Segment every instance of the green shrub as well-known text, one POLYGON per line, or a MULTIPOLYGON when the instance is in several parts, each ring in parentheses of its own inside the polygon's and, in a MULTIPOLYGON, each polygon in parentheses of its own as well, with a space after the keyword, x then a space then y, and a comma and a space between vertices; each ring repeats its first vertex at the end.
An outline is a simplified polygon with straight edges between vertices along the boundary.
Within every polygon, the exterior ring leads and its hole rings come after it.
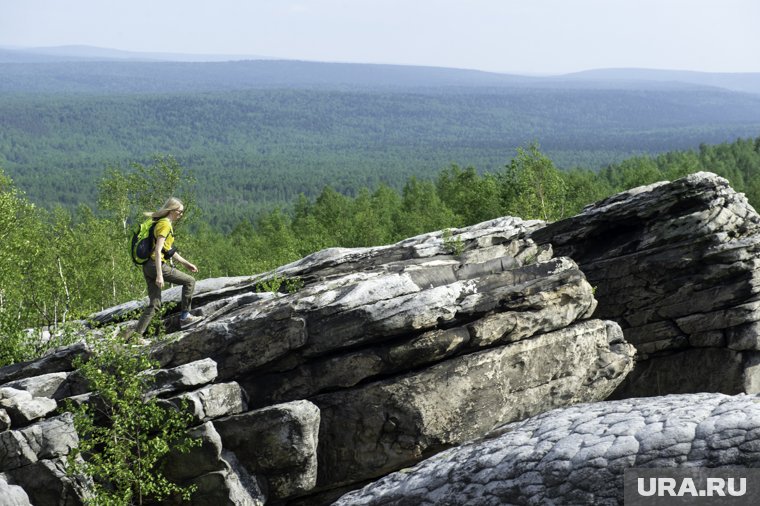
POLYGON ((187 436, 187 430, 192 418, 185 412, 163 407, 155 399, 148 396, 152 378, 144 372, 156 367, 143 348, 126 346, 115 339, 104 339, 94 344, 94 355, 88 360, 77 359, 73 364, 88 382, 94 394, 89 402, 77 405, 69 400, 67 407, 74 415, 74 423, 80 438, 79 447, 68 457, 68 474, 89 477, 92 484, 87 504, 101 506, 141 505, 147 500, 160 500, 171 495, 178 495, 188 501, 194 487, 183 487, 168 480, 161 471, 162 460, 171 450, 185 452, 201 443, 187 436))

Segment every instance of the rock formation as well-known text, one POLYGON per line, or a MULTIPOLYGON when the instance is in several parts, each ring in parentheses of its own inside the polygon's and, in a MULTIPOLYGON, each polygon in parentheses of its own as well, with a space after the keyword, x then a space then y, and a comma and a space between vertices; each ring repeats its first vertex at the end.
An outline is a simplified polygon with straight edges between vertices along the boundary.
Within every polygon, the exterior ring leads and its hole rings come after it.
MULTIPOLYGON (((759 216, 717 175, 697 174, 678 181, 636 189, 595 204, 576 217, 551 225, 508 217, 457 230, 427 234, 384 247, 325 250, 260 276, 199 281, 193 307, 205 319, 193 329, 179 331, 175 314, 165 318, 169 335, 146 349, 159 364, 151 394, 167 406, 189 410, 195 423, 189 432, 203 443, 188 454, 168 458, 167 474, 176 481, 198 486, 193 505, 323 505, 380 477, 378 484, 339 500, 338 504, 425 501, 502 500, 552 499, 559 504, 592 498, 618 505, 618 470, 635 465, 754 465, 756 421, 754 398, 705 395, 599 403, 609 397, 704 391, 732 393, 757 391, 759 314, 755 273, 759 216), (446 486, 437 475, 447 468, 457 480, 446 486), (431 457, 412 472, 392 473, 431 457), (745 409, 746 420, 730 409, 745 409), (728 425, 710 422, 727 416, 728 425)), ((88 387, 71 365, 74 357, 90 357, 91 347, 83 341, 32 362, 0 368, 0 505, 80 505, 83 484, 65 475, 64 460, 79 441, 62 401, 89 402, 88 387)), ((119 321, 140 305, 138 300, 92 316, 101 325, 90 338, 131 324, 119 321)), ((177 290, 167 290, 165 300, 179 297, 177 290)))
MULTIPOLYGON (((263 504, 298 500, 304 504, 321 504, 360 484, 414 463, 441 450, 477 438, 498 426, 561 406, 605 399, 633 366, 633 348, 624 341, 617 323, 588 319, 596 305, 591 286, 570 258, 552 258, 551 247, 538 247, 527 235, 543 223, 504 218, 444 234, 430 233, 386 247, 326 250, 257 278, 240 278, 199 283, 194 307, 206 319, 192 330, 176 332, 149 349, 160 365, 152 394, 177 407, 184 398, 197 424, 191 433, 204 442, 188 456, 172 459, 168 472, 174 479, 199 485, 194 504, 263 504), (297 286, 295 293, 261 292, 265 280, 267 286, 297 286)), ((6 488, 19 496, 25 490, 34 505, 53 504, 19 480, 35 464, 61 470, 61 463, 77 438, 66 414, 60 414, 60 401, 73 395, 85 403, 88 391, 71 368, 72 356, 88 356, 88 347, 81 343, 29 364, 21 364, 0 370, 4 423, 3 441, 33 441, 42 424, 58 422, 66 436, 50 448, 38 442, 9 450, 14 457, 1 461, 6 488)), ((136 305, 131 303, 94 316, 105 325, 136 305)), ((78 488, 60 473, 57 487, 75 499, 78 488)))
POLYGON ((523 421, 506 425, 478 441, 442 452, 412 468, 391 474, 336 501, 333 506, 416 505, 434 504, 438 506, 567 504, 578 505, 623 505, 624 471, 629 468, 730 467, 760 467, 760 398, 743 394, 735 396, 703 393, 632 399, 580 405, 554 410, 523 421))
POLYGON ((688 392, 760 393, 760 269, 760 218, 743 195, 735 192, 724 179, 709 173, 697 173, 671 183, 658 183, 619 194, 590 206, 577 216, 547 226, 531 235, 539 244, 552 244, 556 254, 568 256, 575 260, 596 290, 599 304, 594 317, 612 320, 620 324, 626 339, 637 348, 637 365, 616 394, 618 398, 688 392))

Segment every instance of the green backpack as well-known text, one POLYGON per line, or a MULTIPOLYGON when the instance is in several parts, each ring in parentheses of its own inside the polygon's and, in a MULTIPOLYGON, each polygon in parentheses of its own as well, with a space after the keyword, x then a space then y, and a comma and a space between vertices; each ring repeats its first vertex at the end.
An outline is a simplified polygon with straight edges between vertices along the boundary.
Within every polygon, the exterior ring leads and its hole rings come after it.
POLYGON ((150 259, 155 243, 154 230, 157 222, 151 218, 136 226, 133 230, 130 249, 130 253, 132 260, 136 265, 140 266, 144 264, 150 259))

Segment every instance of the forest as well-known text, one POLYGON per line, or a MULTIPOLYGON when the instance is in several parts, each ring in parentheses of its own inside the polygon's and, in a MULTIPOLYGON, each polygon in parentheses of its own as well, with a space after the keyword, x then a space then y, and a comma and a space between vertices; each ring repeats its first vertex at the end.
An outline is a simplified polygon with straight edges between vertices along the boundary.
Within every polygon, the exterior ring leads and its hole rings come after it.
POLYGON ((705 169, 723 175, 756 206, 760 204, 760 81, 757 75, 622 71, 540 78, 441 68, 284 61, 249 61, 206 63, 42 60, 0 50, 0 291, 0 365, 28 359, 65 340, 66 328, 100 309, 145 296, 141 270, 132 266, 126 247, 132 226, 171 195, 182 197, 188 212, 174 230, 183 256, 200 267, 199 278, 258 274, 329 246, 365 246, 385 244, 425 232, 456 228, 506 214, 552 221, 572 215, 585 205, 624 189, 705 169), (39 339, 40 329, 53 329, 56 339, 39 339))
POLYGON ((141 220, 141 211, 157 209, 170 194, 184 199, 187 213, 174 229, 183 256, 200 267, 199 278, 257 274, 330 246, 354 247, 387 244, 421 233, 455 228, 506 215, 551 221, 576 214, 583 206, 625 189, 705 170, 725 176, 736 190, 745 192, 753 206, 760 205, 760 137, 649 156, 631 157, 597 172, 586 169, 561 170, 535 143, 519 148, 515 157, 499 170, 481 172, 472 167, 449 166, 430 178, 409 176, 399 190, 383 183, 373 188, 365 186, 348 196, 327 185, 314 198, 301 193, 288 205, 261 212, 256 220, 241 219, 228 231, 207 222, 200 197, 206 190, 172 155, 156 156, 146 163, 135 162, 125 169, 110 168, 96 181, 97 205, 80 204, 74 211, 59 205, 50 210, 34 204, 7 174, 0 172, 0 336, 0 365, 32 358, 60 341, 41 341, 31 328, 59 330, 95 311, 143 296, 145 288, 140 269, 132 265, 127 246, 131 226, 141 220))
MULTIPOLYGON (((149 381, 143 370, 158 367, 132 339, 115 327, 81 329, 93 312, 147 295, 141 269, 132 263, 128 249, 133 228, 170 196, 182 198, 186 212, 173 228, 182 256, 199 267, 196 279, 260 274, 330 246, 358 247, 388 244, 422 233, 443 230, 444 245, 454 229, 505 215, 552 221, 575 215, 586 205, 623 190, 700 171, 721 174, 757 208, 760 193, 760 75, 609 69, 564 76, 529 77, 447 68, 261 60, 215 62, 105 61, 85 55, 36 54, 0 49, 0 366, 31 360, 56 347, 86 339, 95 354, 72 364, 101 402, 65 407, 74 413, 80 439, 67 472, 90 477, 98 504, 125 503, 132 489, 157 495, 193 491, 167 482, 155 464, 159 455, 194 444, 185 432, 190 418, 146 400, 149 381)), ((257 286, 260 291, 298 291, 300 279, 275 279, 257 286)), ((155 341, 166 336, 158 317, 146 336, 155 341)), ((452 242, 451 255, 461 253, 452 242)))
POLYGON ((219 92, 157 93, 24 93, 16 91, 0 94, 0 165, 32 202, 50 209, 59 204, 73 211, 82 202, 94 207, 97 196, 97 182, 109 169, 130 170, 130 163, 150 164, 151 154, 171 153, 204 190, 198 196, 208 222, 229 232, 240 221, 279 206, 290 206, 301 193, 314 199, 326 184, 343 194, 357 196, 361 187, 374 191, 385 185, 400 191, 411 175, 430 180, 449 165, 474 166, 480 174, 501 170, 515 154, 515 148, 540 141, 542 150, 560 168, 599 169, 637 155, 652 155, 675 149, 696 149, 700 143, 717 144, 756 135, 760 128, 760 95, 699 87, 673 89, 537 88, 516 86, 376 89, 254 89, 219 92))

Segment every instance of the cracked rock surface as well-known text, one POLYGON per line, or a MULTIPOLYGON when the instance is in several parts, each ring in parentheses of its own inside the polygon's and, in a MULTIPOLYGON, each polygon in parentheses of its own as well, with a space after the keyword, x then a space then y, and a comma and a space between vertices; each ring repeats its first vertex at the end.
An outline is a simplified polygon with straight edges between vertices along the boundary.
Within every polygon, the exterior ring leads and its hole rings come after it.
POLYGON ((734 396, 703 393, 581 404, 548 412, 520 422, 505 425, 478 441, 442 452, 413 467, 389 475, 336 501, 333 506, 428 505, 505 505, 574 504, 623 505, 623 471, 633 467, 760 467, 760 397, 742 394, 734 396))
MULTIPOLYGON (((150 393, 166 406, 184 406, 198 425, 192 429, 205 443, 189 458, 172 458, 168 469, 185 482, 197 484, 204 503, 282 503, 323 504, 349 488, 416 462, 443 449, 483 435, 500 425, 554 408, 606 398, 632 368, 634 351, 614 322, 589 319, 597 303, 591 286, 572 259, 553 256, 550 246, 540 246, 527 236, 544 223, 505 217, 458 230, 425 234, 384 247, 351 249, 328 249, 263 275, 199 283, 193 306, 204 320, 192 329, 172 333, 148 351, 161 365, 150 393), (297 291, 261 292, 262 281, 273 287, 276 279, 296 281, 297 291)), ((5 387, 7 402, 0 416, 0 438, 38 429, 66 397, 89 403, 90 395, 71 370, 71 358, 90 354, 88 347, 78 344, 33 362, 0 369, 0 388, 5 387)), ((33 465, 39 457, 24 448, 21 456, 7 458, 14 470, 33 465)), ((134 306, 130 303, 92 316, 104 324, 134 306)), ((21 486, 20 475, 9 476, 8 486, 21 486)), ((175 314, 164 322, 172 331, 175 314)))
POLYGON ((743 194, 735 192, 725 179, 702 171, 677 180, 633 189, 589 206, 577 216, 551 224, 533 233, 531 237, 541 244, 551 244, 557 255, 573 257, 593 287, 599 303, 594 316, 620 323, 627 341, 637 348, 637 365, 615 394, 616 398, 707 391, 731 394, 760 392, 760 242, 760 218, 743 194))

